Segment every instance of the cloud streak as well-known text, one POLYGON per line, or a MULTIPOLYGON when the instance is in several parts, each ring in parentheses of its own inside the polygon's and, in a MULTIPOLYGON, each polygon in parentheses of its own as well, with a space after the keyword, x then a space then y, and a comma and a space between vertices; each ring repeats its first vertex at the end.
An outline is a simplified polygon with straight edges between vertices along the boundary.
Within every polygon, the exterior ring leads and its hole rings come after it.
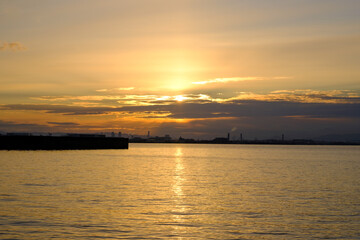
POLYGON ((126 91, 130 91, 135 89, 135 87, 125 87, 123 88, 119 88, 105 89, 101 89, 95 90, 98 92, 117 92, 126 91))
POLYGON ((49 124, 57 126, 67 126, 65 127, 72 126, 79 126, 80 124, 72 122, 46 122, 49 124))
MULTIPOLYGON (((301 103, 338 104, 353 104, 360 103, 360 93, 357 91, 343 90, 319 91, 308 89, 303 90, 279 90, 264 94, 258 94, 250 92, 241 92, 235 93, 233 97, 223 97, 219 95, 213 97, 206 94, 195 94, 169 95, 144 95, 140 94, 118 95, 101 95, 79 96, 46 96, 31 98, 37 101, 48 102, 55 108, 54 111, 61 110, 63 106, 68 106, 75 109, 78 107, 85 107, 84 114, 104 114, 103 109, 108 112, 125 107, 173 105, 180 104, 206 104, 211 103, 228 104, 252 101, 263 102, 278 102, 301 103), (99 108, 101 112, 97 112, 99 108)), ((34 108, 41 108, 42 104, 36 104, 34 108)), ((225 112, 219 110, 216 112, 225 112)), ((16 107, 20 105, 12 105, 16 107)))
POLYGON ((339 103, 360 103, 360 96, 358 91, 341 90, 321 91, 307 89, 305 90, 281 90, 273 91, 268 94, 257 94, 244 92, 238 93, 240 94, 235 97, 231 100, 246 100, 269 101, 284 101, 288 102, 311 103, 339 103))
POLYGON ((43 111, 47 113, 57 113, 67 115, 98 115, 105 114, 110 112, 114 112, 120 110, 119 108, 103 107, 85 107, 77 106, 61 105, 57 105, 35 104, 10 104, 8 105, 2 105, 1 104, 0 109, 7 110, 18 110, 39 111, 43 111))
POLYGON ((138 118, 160 118, 183 119, 211 118, 228 117, 290 117, 315 118, 323 119, 328 118, 360 118, 360 103, 341 103, 337 104, 329 103, 305 103, 297 102, 275 101, 243 100, 238 99, 223 103, 215 102, 197 103, 195 102, 175 103, 164 105, 122 106, 124 107, 89 107, 61 105, 50 105, 44 104, 40 105, 30 104, 16 104, 2 105, 1 109, 5 110, 22 111, 40 111, 48 113, 55 113, 65 115, 91 115, 120 114, 126 116, 138 118))
POLYGON ((0 51, 12 51, 14 52, 19 51, 23 51, 27 49, 24 45, 19 42, 1 42, 0 40, 0 51))
POLYGON ((201 85, 212 83, 219 83, 236 82, 245 81, 264 80, 274 80, 287 79, 291 79, 294 77, 289 77, 282 76, 278 77, 239 77, 221 78, 217 78, 204 81, 192 82, 192 84, 201 85))

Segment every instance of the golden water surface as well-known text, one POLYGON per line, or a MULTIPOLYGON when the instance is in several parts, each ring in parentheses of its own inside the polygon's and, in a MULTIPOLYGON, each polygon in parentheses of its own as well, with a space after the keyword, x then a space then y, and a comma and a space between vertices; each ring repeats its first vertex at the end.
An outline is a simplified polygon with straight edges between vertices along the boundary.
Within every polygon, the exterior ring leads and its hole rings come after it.
POLYGON ((352 146, 291 146, 168 144, 131 144, 129 150, 39 151, 0 151, 0 239, 270 239, 360 239, 360 147, 352 146))

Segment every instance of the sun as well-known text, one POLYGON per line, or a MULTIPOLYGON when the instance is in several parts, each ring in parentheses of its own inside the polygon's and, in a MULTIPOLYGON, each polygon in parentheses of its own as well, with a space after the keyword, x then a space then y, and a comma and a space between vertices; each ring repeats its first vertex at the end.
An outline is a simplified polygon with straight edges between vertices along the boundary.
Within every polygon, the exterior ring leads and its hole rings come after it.
POLYGON ((179 102, 181 102, 187 99, 188 98, 182 95, 178 95, 174 97, 175 100, 179 102))

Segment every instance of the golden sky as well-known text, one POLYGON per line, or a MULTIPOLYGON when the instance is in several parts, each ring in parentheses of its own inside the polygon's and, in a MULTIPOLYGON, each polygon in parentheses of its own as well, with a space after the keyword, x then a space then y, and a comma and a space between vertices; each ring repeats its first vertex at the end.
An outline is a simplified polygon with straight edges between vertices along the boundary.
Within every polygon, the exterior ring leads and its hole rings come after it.
POLYGON ((232 132, 236 134, 243 133, 251 137, 268 137, 279 136, 284 132, 293 137, 313 137, 330 134, 349 134, 360 133, 360 1, 356 0, 185 0, 123 0, 70 0, 2 0, 0 7, 0 132, 98 132, 119 131, 131 134, 146 134, 149 129, 153 135, 170 134, 175 137, 210 138, 232 132))

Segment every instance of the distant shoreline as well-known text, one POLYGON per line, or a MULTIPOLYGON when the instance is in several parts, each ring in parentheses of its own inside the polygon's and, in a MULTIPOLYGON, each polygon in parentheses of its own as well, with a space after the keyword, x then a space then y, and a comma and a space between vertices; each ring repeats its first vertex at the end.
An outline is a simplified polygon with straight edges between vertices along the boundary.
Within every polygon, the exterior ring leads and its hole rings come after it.
POLYGON ((307 146, 308 145, 323 145, 332 146, 336 145, 341 146, 359 146, 360 144, 360 143, 356 142, 324 142, 320 141, 306 142, 298 142, 288 141, 280 142, 282 141, 276 142, 269 142, 265 140, 244 141, 240 142, 238 141, 218 142, 214 142, 210 140, 203 140, 192 142, 167 141, 132 141, 130 138, 129 143, 158 143, 165 144, 163 143, 170 144, 220 144, 229 145, 227 144, 236 145, 303 145, 307 146))

